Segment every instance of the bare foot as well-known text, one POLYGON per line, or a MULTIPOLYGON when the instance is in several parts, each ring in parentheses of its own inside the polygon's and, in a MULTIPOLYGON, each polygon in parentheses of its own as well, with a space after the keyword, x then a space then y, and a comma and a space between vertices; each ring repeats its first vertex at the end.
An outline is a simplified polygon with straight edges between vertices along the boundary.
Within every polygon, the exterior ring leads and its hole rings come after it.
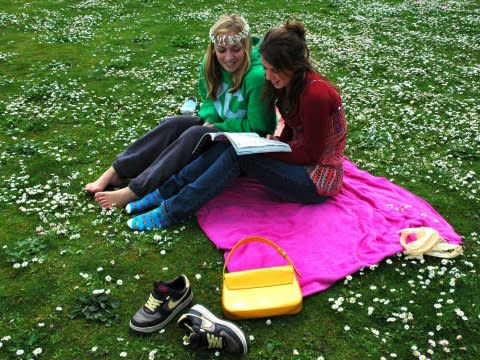
POLYGON ((89 183, 85 186, 85 190, 90 193, 95 194, 102 191, 109 185, 116 185, 114 186, 125 184, 126 179, 122 178, 118 175, 113 167, 108 168, 98 179, 93 182, 89 183))
POLYGON ((138 199, 137 195, 131 191, 129 187, 126 187, 115 191, 99 192, 95 193, 95 201, 103 208, 109 208, 116 207, 120 208, 124 207, 129 203, 133 201, 138 199))

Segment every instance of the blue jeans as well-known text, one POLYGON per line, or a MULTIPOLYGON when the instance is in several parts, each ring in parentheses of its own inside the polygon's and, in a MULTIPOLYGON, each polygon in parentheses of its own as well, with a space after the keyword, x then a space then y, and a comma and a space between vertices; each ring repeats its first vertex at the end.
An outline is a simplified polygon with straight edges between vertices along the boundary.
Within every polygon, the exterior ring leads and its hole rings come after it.
POLYGON ((270 158, 259 154, 238 156, 230 145, 217 143, 175 175, 172 176, 159 187, 159 191, 165 200, 164 204, 171 222, 180 222, 193 214, 211 199, 220 193, 240 175, 244 173, 248 176, 255 179, 271 190, 282 199, 287 201, 308 204, 321 203, 328 198, 317 194, 316 188, 302 165, 293 164, 270 158))

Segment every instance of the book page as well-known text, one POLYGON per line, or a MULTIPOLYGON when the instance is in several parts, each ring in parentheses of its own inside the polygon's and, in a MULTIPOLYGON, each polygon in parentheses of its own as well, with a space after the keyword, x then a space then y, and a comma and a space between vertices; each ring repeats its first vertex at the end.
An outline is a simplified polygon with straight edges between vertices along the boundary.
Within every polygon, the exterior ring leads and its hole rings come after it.
POLYGON ((230 139, 230 140, 233 144, 234 142, 236 146, 240 148, 254 146, 261 146, 263 138, 259 137, 259 135, 255 133, 229 133, 225 135, 230 139))

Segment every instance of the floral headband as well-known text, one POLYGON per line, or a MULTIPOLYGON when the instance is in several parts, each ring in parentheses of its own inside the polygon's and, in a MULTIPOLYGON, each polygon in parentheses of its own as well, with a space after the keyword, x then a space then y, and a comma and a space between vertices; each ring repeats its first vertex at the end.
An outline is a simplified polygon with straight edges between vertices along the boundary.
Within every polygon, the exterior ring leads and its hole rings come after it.
POLYGON ((240 16, 240 18, 243 22, 245 24, 243 30, 237 34, 235 35, 220 35, 215 36, 213 28, 213 25, 209 32, 209 37, 212 44, 214 44, 222 46, 226 45, 228 42, 231 46, 235 43, 241 42, 241 40, 243 40, 249 35, 249 31, 250 29, 248 24, 244 18, 240 16))

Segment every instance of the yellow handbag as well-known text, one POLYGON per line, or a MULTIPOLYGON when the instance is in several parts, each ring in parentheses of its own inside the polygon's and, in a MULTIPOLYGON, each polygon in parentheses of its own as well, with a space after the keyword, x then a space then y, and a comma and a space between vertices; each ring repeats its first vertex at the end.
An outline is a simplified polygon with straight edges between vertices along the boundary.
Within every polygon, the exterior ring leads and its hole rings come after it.
POLYGON ((295 273, 300 276, 286 252, 273 242, 260 236, 251 236, 237 242, 230 252, 225 262, 223 272, 222 305, 225 316, 230 319, 244 319, 296 314, 302 309, 302 294, 295 273), (226 273, 226 267, 228 262, 239 247, 251 242, 261 242, 274 248, 288 261, 288 265, 226 273))

